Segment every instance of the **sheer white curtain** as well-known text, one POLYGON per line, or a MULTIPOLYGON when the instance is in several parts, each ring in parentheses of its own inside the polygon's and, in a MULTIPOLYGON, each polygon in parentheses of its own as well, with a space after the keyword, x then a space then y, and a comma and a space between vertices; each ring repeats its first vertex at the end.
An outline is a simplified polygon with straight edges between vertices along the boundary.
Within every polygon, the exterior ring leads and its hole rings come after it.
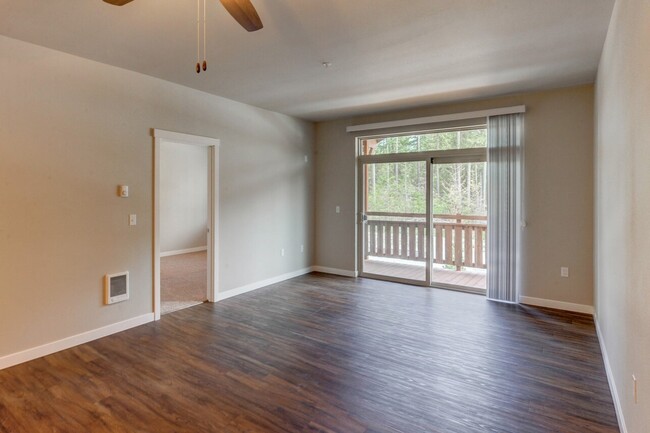
POLYGON ((487 257, 488 261, 487 294, 488 299, 503 302, 517 303, 520 285, 520 252, 523 166, 523 113, 488 117, 488 180, 489 184, 488 203, 488 230, 487 257))

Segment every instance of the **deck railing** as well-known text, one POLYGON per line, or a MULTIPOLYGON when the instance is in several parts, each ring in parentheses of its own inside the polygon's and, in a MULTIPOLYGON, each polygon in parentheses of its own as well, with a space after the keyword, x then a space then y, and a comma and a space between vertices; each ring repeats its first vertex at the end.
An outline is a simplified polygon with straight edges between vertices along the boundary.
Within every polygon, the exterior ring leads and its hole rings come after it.
MULTIPOLYGON (((371 257, 383 257, 424 262, 429 258, 426 219, 424 214, 395 213, 381 212, 366 212, 367 220, 365 226, 365 258, 371 257)), ((455 266, 458 271, 463 267, 487 269, 486 259, 487 217, 483 216, 433 214, 433 263, 451 265, 455 266)))

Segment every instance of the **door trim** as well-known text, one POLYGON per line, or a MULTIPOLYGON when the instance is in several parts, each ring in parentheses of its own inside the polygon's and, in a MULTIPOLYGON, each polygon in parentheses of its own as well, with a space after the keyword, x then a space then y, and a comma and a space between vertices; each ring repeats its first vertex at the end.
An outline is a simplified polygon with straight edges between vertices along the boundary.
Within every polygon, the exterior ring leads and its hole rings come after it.
POLYGON ((161 143, 166 142, 188 145, 194 145, 208 148, 208 257, 207 298, 209 302, 216 302, 218 290, 219 272, 219 231, 218 227, 219 215, 219 187, 218 176, 220 139, 156 129, 152 129, 152 134, 154 141, 154 168, 153 191, 154 201, 153 222, 153 300, 154 320, 159 320, 161 313, 160 272, 160 260, 161 256, 160 245, 160 159, 161 143))

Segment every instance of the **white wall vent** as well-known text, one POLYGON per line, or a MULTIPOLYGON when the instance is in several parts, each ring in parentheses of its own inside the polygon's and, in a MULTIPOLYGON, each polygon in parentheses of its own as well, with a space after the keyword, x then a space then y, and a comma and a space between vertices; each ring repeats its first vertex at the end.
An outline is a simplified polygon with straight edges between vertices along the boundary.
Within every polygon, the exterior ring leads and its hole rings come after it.
POLYGON ((124 273, 110 274, 105 275, 104 280, 105 304, 108 305, 127 300, 129 299, 129 272, 122 272, 124 273))

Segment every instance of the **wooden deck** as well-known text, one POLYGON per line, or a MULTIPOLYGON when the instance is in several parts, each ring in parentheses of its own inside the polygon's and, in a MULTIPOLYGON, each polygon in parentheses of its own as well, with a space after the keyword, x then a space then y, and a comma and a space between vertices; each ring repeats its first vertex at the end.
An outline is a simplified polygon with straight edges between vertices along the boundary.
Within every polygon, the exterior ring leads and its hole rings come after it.
MULTIPOLYGON (((369 259, 364 261, 363 268, 363 272, 419 281, 425 281, 425 267, 424 263, 416 262, 412 264, 404 263, 404 261, 394 262, 369 259)), ((432 270, 433 287, 437 283, 457 286, 461 286, 473 289, 486 290, 486 271, 477 269, 466 269, 462 271, 448 270, 435 266, 432 270)))

